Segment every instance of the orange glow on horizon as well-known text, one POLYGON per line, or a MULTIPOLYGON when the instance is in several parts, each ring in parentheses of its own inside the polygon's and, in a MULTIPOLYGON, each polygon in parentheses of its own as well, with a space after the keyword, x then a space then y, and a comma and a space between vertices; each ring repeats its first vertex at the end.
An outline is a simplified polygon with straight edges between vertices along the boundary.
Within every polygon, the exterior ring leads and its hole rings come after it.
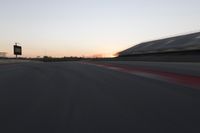
MULTIPOLYGON (((121 47, 113 47, 113 45, 109 45, 100 47, 87 49, 81 50, 77 48, 71 49, 64 48, 67 46, 63 46, 63 49, 60 48, 62 47, 56 48, 57 47, 53 48, 45 49, 44 48, 40 49, 35 49, 38 47, 26 47, 25 45, 23 46, 22 47, 22 56, 19 57, 31 58, 47 56, 54 57, 77 57, 94 58, 107 58, 116 57, 116 53, 117 53, 125 48, 121 47)), ((15 57, 13 54, 13 50, 12 45, 10 48, 5 51, 6 53, 7 51, 7 57, 15 57)))
MULTIPOLYGON (((50 51, 52 52, 46 51, 42 52, 36 51, 38 52, 32 51, 24 51, 23 49, 23 53, 21 57, 30 58, 41 57, 45 56, 56 57, 78 57, 93 58, 109 58, 116 57, 116 53, 120 51, 107 53, 103 53, 97 52, 99 53, 93 52, 83 53, 75 52, 71 52, 67 54, 66 53, 68 52, 54 52, 50 51)), ((8 53, 7 51, 7 57, 15 57, 10 50, 8 53)))

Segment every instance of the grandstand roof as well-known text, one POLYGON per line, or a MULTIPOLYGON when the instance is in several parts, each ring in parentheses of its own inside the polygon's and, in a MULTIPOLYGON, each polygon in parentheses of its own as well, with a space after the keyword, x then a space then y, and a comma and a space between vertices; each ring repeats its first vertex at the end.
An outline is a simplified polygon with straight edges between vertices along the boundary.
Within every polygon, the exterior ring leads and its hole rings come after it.
POLYGON ((158 40, 147 42, 142 43, 132 47, 119 53, 119 56, 133 55, 138 54, 158 53, 165 52, 176 52, 181 51, 196 50, 200 50, 200 32, 196 33, 195 33, 184 35, 168 38, 158 40))

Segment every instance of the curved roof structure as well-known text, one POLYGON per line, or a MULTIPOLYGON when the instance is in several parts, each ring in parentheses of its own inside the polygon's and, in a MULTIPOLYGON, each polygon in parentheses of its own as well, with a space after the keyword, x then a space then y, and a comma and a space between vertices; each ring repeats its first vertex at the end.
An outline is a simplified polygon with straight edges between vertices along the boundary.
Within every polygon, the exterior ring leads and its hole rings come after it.
POLYGON ((163 39, 147 42, 139 44, 130 48, 119 53, 119 56, 133 55, 140 54, 158 53, 167 52, 176 52, 192 50, 200 50, 200 32, 196 33, 195 33, 179 36, 163 39))

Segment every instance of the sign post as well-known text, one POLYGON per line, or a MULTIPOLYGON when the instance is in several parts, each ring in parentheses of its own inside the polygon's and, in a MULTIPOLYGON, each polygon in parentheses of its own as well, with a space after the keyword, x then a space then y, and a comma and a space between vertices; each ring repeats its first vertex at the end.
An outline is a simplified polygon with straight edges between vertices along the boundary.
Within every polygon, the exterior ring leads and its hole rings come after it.
POLYGON ((22 55, 22 47, 17 45, 19 43, 15 43, 14 48, 14 55, 16 55, 16 59, 18 55, 22 55))

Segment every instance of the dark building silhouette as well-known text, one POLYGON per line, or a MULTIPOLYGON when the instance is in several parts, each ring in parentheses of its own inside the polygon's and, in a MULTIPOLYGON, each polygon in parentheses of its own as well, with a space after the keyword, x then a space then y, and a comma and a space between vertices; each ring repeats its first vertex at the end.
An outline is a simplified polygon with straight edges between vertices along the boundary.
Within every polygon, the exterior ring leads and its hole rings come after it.
POLYGON ((118 53, 118 54, 120 57, 125 56, 130 56, 139 55, 150 54, 167 53, 185 52, 190 52, 191 55, 191 51, 199 51, 200 49, 200 32, 197 33, 195 33, 184 35, 174 37, 163 39, 147 42, 142 43, 132 47, 128 49, 118 53))
POLYGON ((4 52, 0 52, 0 57, 6 57, 6 54, 8 53, 4 52))

